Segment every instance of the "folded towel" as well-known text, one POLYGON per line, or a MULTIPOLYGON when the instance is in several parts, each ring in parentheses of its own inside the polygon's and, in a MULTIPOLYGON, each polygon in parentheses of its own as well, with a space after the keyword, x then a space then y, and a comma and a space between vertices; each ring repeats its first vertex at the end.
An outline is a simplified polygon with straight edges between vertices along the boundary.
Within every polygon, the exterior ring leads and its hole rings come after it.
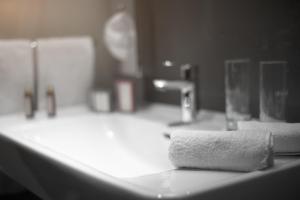
POLYGON ((171 133, 171 143, 169 149, 169 157, 172 163, 177 167, 183 167, 207 169, 234 170, 235 171, 252 171, 266 168, 273 165, 272 134, 266 131, 205 131, 179 130, 171 133))
POLYGON ((37 52, 39 68, 39 107, 45 107, 46 103, 45 93, 49 85, 54 87, 57 99, 57 106, 67 106, 85 103, 87 101, 88 91, 92 88, 94 69, 94 48, 92 40, 90 37, 75 37, 73 38, 58 38, 42 39, 38 40, 37 52))
POLYGON ((6 114, 15 112, 19 112, 23 111, 24 103, 24 91, 26 88, 33 89, 33 56, 32 51, 29 40, 0 40, 0 114, 6 114))
POLYGON ((277 153, 299 153, 300 151, 300 123, 295 123, 273 122, 267 122, 247 121, 249 122, 244 121, 240 121, 239 123, 238 121, 238 129, 241 130, 256 130, 260 131, 261 130, 270 131, 272 134, 274 138, 274 152, 277 153))

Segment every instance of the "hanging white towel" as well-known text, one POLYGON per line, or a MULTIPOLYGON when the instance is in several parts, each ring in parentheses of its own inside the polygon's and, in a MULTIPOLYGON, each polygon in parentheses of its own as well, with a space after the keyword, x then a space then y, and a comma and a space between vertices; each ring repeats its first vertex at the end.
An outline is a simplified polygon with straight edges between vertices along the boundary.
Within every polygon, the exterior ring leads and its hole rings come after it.
POLYGON ((5 114, 17 112, 22 112, 24 108, 24 90, 27 89, 33 90, 33 56, 32 51, 29 40, 0 40, 0 114, 5 114))
POLYGON ((77 37, 72 38, 58 38, 42 39, 38 40, 37 54, 39 70, 38 69, 39 81, 39 107, 45 108, 46 102, 46 97, 45 99, 46 91, 48 86, 53 86, 56 96, 56 101, 58 106, 67 106, 85 103, 87 102, 88 93, 92 86, 94 71, 94 48, 92 40, 90 37, 77 37))

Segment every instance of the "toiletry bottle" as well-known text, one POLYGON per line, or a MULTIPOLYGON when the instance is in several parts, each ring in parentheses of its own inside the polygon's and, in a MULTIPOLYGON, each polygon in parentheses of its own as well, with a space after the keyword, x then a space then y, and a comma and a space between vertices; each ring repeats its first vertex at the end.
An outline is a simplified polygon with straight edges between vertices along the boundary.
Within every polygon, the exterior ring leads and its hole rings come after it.
POLYGON ((50 117, 54 117, 56 114, 56 102, 54 88, 51 86, 49 86, 47 90, 46 96, 47 100, 47 108, 48 116, 50 117))
POLYGON ((34 111, 33 107, 34 109, 33 100, 33 94, 31 90, 27 89, 25 89, 24 94, 24 109, 26 118, 33 118, 34 116, 34 111))

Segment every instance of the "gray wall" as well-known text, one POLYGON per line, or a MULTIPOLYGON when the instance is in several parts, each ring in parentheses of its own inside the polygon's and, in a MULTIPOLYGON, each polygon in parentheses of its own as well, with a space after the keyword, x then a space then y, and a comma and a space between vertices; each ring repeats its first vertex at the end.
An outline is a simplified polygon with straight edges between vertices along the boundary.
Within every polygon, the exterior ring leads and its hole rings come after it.
POLYGON ((179 69, 168 69, 161 67, 161 62, 165 59, 170 59, 182 63, 193 63, 199 65, 201 69, 199 74, 200 80, 200 99, 198 103, 204 108, 219 110, 224 110, 224 59, 250 58, 252 62, 251 82, 252 81, 251 109, 254 116, 258 116, 258 62, 262 60, 288 60, 290 68, 289 81, 288 121, 300 121, 300 96, 298 92, 300 88, 300 6, 300 2, 295 0, 277 0, 273 1, 263 0, 240 1, 236 0, 219 1, 215 0, 150 0, 136 0, 137 10, 137 18, 139 34, 139 43, 140 63, 145 69, 147 80, 147 100, 152 101, 164 102, 178 104, 179 100, 178 94, 170 92, 163 93, 155 91, 151 84, 151 80, 157 77, 169 79, 178 79, 179 69))

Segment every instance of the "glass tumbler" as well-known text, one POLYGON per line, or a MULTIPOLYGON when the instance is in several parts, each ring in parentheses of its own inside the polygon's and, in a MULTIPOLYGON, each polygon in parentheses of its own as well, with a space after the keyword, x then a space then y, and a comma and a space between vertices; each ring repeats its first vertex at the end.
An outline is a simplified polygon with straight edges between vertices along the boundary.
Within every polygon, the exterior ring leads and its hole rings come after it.
POLYGON ((261 61, 260 64, 260 120, 265 122, 276 121, 286 121, 286 103, 288 92, 287 84, 287 80, 288 66, 286 61, 261 61))
POLYGON ((250 59, 238 59, 234 60, 225 60, 225 82, 226 114, 227 130, 237 130, 237 121, 250 120, 251 117, 250 112, 250 59))

